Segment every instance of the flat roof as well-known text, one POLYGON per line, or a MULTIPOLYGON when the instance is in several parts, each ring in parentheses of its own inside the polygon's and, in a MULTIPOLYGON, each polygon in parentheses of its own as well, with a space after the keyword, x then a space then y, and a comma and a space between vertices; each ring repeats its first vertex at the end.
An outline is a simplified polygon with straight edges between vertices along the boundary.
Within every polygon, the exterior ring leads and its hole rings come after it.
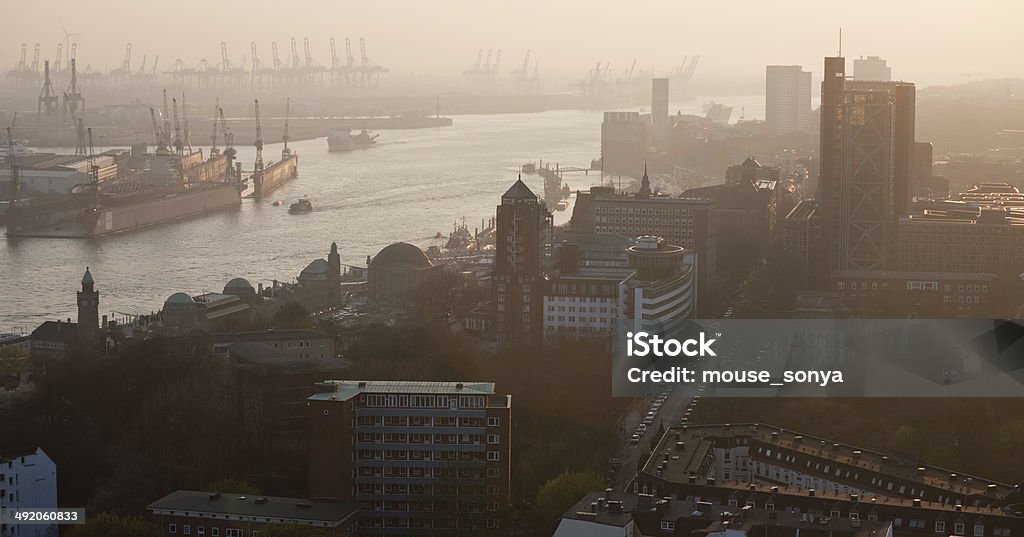
POLYGON ((326 380, 321 384, 328 385, 333 385, 334 391, 329 391, 312 395, 307 400, 330 400, 345 401, 361 393, 378 394, 415 394, 452 395, 495 395, 494 383, 488 382, 436 382, 414 381, 370 381, 348 380, 326 380))
POLYGON ((234 516, 257 522, 282 522, 319 523, 336 527, 359 511, 358 503, 319 499, 309 499, 228 493, 218 493, 199 491, 177 490, 146 506, 149 511, 161 515, 198 517, 215 515, 223 517, 234 516))

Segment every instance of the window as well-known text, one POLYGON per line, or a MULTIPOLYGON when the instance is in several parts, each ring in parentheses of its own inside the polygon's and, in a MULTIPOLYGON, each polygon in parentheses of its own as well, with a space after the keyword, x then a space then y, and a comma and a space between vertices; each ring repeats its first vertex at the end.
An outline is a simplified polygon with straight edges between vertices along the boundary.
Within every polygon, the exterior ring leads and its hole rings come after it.
POLYGON ((216 527, 212 527, 211 530, 211 537, 219 537, 220 533, 220 529, 216 527))
POLYGON ((980 524, 975 524, 974 527, 974 537, 983 537, 985 534, 984 529, 984 525, 980 524))
POLYGON ((487 454, 487 460, 490 461, 498 461, 500 460, 500 456, 499 452, 495 451, 488 451, 487 454))
POLYGON ((945 533, 945 522, 941 520, 935 522, 935 533, 945 533))
POLYGON ((499 435, 495 434, 490 434, 488 435, 487 436, 487 443, 490 444, 499 444, 499 435))
POLYGON ((177 528, 176 524, 173 524, 173 523, 168 525, 168 533, 171 534, 176 534, 177 532, 177 528))
POLYGON ((239 529, 227 528, 226 531, 226 537, 243 537, 243 530, 239 529))
POLYGON ((500 424, 500 418, 496 417, 488 417, 487 425, 490 427, 498 427, 500 424))
POLYGON ((1009 528, 1000 528, 998 527, 994 529, 994 535, 997 537, 1010 537, 1010 532, 1009 528))
POLYGON ((184 524, 182 528, 183 532, 182 531, 183 535, 191 535, 191 525, 187 524, 184 524))
POLYGON ((197 529, 197 536, 202 537, 206 536, 205 535, 205 526, 198 526, 197 529))
POLYGON ((487 519, 487 528, 490 529, 494 529, 499 528, 499 520, 495 519, 487 519))
POLYGON ((497 468, 487 468, 487 474, 486 474, 488 478, 495 478, 499 477, 499 469, 497 468))
POLYGON ((674 522, 670 521, 661 521, 660 526, 660 530, 673 531, 675 530, 674 522))
POLYGON ((487 506, 487 510, 490 512, 497 512, 500 506, 496 503, 488 503, 487 506))
POLYGON ((954 534, 959 535, 963 535, 965 530, 965 524, 961 522, 957 522, 954 526, 954 534))

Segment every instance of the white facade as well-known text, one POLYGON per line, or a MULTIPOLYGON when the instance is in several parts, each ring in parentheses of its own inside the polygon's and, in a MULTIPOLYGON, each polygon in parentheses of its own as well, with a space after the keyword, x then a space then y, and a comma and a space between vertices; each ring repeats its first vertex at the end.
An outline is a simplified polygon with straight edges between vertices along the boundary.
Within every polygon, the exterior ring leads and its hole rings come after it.
POLYGON ((545 295, 544 300, 544 330, 547 337, 563 337, 571 339, 584 339, 592 337, 610 337, 618 326, 619 312, 621 311, 620 298, 575 296, 545 295))
POLYGON ((811 98, 812 88, 811 73, 803 70, 801 66, 766 66, 766 125, 774 135, 807 130, 811 127, 811 98))
MULTIPOLYGON (((41 508, 52 509, 57 507, 56 465, 40 447, 34 451, 0 458, 0 510, 11 509, 41 508)), ((0 537, 57 537, 57 525, 40 524, 36 525, 0 526, 0 537)))

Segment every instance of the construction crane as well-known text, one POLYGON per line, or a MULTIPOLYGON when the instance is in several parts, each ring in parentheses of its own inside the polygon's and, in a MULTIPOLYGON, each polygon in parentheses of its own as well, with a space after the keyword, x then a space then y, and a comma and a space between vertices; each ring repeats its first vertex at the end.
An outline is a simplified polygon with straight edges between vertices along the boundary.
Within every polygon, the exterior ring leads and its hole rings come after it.
POLYGON ((179 120, 177 103, 176 99, 172 99, 173 116, 174 126, 174 147, 176 152, 179 156, 183 155, 184 144, 182 138, 179 120))
POLYGON ((211 145, 210 158, 215 157, 219 155, 219 150, 217 146, 217 141, 218 137, 217 132, 218 127, 217 122, 218 122, 217 113, 219 109, 219 96, 215 102, 214 116, 212 124, 211 145))
POLYGON ((290 138, 289 133, 290 100, 290 96, 286 100, 286 105, 284 127, 284 133, 282 137, 284 145, 282 152, 282 159, 289 158, 292 154, 292 152, 288 146, 288 142, 290 138))

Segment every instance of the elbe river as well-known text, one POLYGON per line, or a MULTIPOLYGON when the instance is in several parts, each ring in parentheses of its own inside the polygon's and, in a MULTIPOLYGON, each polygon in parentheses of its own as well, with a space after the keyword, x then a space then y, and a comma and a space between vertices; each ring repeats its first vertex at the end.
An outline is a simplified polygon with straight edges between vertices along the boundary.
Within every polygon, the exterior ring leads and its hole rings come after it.
MULTIPOLYGON (((139 314, 159 310, 168 296, 181 290, 187 293, 220 292, 229 279, 242 276, 251 282, 292 281, 310 261, 327 255, 331 242, 337 242, 343 264, 364 266, 366 258, 392 242, 407 241, 423 248, 443 242, 433 239, 439 230, 446 236, 463 217, 471 230, 493 216, 502 193, 515 181, 521 163, 540 160, 586 168, 600 153, 601 111, 566 110, 524 114, 456 116, 453 127, 416 130, 383 130, 374 148, 346 153, 328 153, 325 138, 289 144, 300 155, 299 176, 259 202, 244 198, 241 207, 134 231, 91 239, 0 239, 0 332, 28 332, 45 320, 77 318, 76 295, 84 269, 89 266, 100 295, 100 314, 139 314), (311 214, 290 215, 287 204, 307 195, 315 208, 311 214)), ((743 106, 747 118, 763 117, 763 97, 714 97, 715 101, 735 106, 734 120, 743 106)), ((598 175, 566 174, 565 180, 572 189, 585 189, 599 181, 598 175)), ((700 115, 702 103, 711 97, 674 104, 671 109, 700 115)), ((251 169, 255 149, 241 146, 238 153, 245 169, 251 169)), ((535 174, 522 177, 538 196, 543 193, 542 179, 535 174)), ((278 160, 282 145, 278 143, 264 146, 264 160, 278 160)), ((263 125, 268 141, 278 137, 279 126, 263 125)), ((556 212, 556 225, 567 220, 569 211, 556 212)))

